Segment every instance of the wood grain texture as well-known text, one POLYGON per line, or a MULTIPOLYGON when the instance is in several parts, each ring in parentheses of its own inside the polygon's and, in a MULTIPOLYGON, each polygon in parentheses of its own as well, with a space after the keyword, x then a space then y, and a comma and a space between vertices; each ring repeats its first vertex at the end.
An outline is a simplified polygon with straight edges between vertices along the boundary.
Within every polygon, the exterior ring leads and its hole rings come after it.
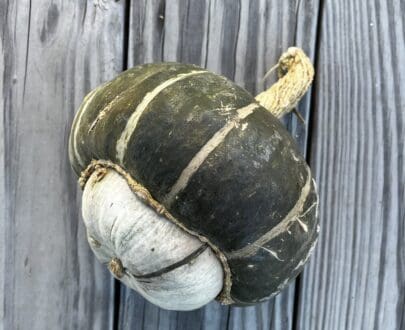
MULTIPOLYGON (((313 59, 315 52, 315 35, 318 12, 318 1, 286 2, 262 0, 258 1, 230 1, 208 0, 168 1, 158 0, 152 1, 132 0, 129 27, 129 47, 128 66, 159 61, 176 61, 200 65, 225 76, 241 85, 254 94, 258 93, 275 81, 276 77, 272 77, 264 83, 260 81, 267 71, 275 64, 282 52, 290 46, 297 45, 303 47, 313 59), (297 33, 297 28, 305 31, 297 33)), ((201 309, 190 312, 173 312, 161 310, 146 301, 134 292, 121 285, 121 301, 119 313, 119 328, 156 329, 292 329, 295 287, 292 283, 282 294, 270 301, 254 307, 242 308, 230 308, 214 302, 201 309)), ((293 117, 289 116, 285 121, 302 149, 305 153, 307 135, 306 128, 293 117)), ((305 98, 299 109, 305 118, 309 118, 309 98, 305 98)))
POLYGON ((0 66, 1 82, 0 102, 2 110, 1 184, 5 191, 5 210, 2 209, 0 249, 1 258, 0 329, 112 329, 114 295, 111 277, 97 262, 89 249, 80 215, 80 196, 75 178, 69 164, 67 153, 67 141, 73 115, 85 93, 102 81, 109 79, 122 69, 123 4, 111 2, 85 2, 32 0, 28 1, 2 1, 0 5, 0 66))
POLYGON ((403 64, 405 53, 405 4, 400 1, 376 1, 363 2, 349 1, 325 1, 321 23, 317 67, 317 76, 311 162, 319 185, 321 230, 318 249, 304 272, 299 299, 298 329, 405 329, 405 170, 404 166, 405 142, 405 68, 403 64))
MULTIPOLYGON (((5 203, 0 203, 0 289, 0 330, 4 330, 4 283, 5 263, 6 257, 4 245, 6 217, 6 212, 5 203)), ((5 193, 5 161, 4 154, 5 148, 4 129, 4 120, 5 114, 4 101, 5 97, 4 92, 4 79, 0 79, 0 108, 1 112, 0 129, 0 200, 5 201, 6 196, 5 193)), ((0 38, 0 77, 4 77, 5 65, 5 49, 7 46, 4 42, 3 38, 0 38)), ((0 21, 3 22, 6 18, 6 8, 5 3, 0 3, 0 21)), ((0 36, 4 36, 4 31, 3 24, 0 24, 0 36)))

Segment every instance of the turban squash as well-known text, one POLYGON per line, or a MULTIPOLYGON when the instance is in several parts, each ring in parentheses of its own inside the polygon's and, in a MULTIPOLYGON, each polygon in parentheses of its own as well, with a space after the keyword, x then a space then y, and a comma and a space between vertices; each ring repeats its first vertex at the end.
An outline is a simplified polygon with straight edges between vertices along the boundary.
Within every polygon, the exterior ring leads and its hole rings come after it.
POLYGON ((70 161, 83 187, 83 215, 90 245, 97 257, 110 268, 113 275, 159 306, 169 309, 186 310, 198 308, 215 297, 224 304, 249 305, 265 300, 275 295, 300 272, 315 244, 319 230, 317 212, 318 197, 311 172, 295 143, 278 118, 293 108, 309 86, 313 75, 312 67, 305 55, 298 48, 290 48, 277 65, 281 79, 271 88, 256 97, 227 79, 197 66, 177 63, 163 63, 140 65, 124 72, 114 79, 96 88, 86 96, 73 122, 69 143, 70 161))

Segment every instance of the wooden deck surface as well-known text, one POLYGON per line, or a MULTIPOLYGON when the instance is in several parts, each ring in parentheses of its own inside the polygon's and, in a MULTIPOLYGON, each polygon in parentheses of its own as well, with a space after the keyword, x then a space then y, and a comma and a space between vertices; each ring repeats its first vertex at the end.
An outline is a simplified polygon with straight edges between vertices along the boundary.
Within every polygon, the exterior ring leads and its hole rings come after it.
POLYGON ((66 0, 0 0, 0 107, 2 114, 0 125, 0 241, 0 329, 204 329, 208 330, 231 329, 332 329, 405 329, 405 2, 401 0, 380 1, 320 0, 117 0, 70 1, 66 0), (315 63, 316 75, 313 87, 300 103, 299 110, 307 120, 304 126, 291 114, 284 121, 311 165, 319 187, 321 232, 318 247, 303 273, 282 293, 268 302, 249 308, 226 307, 214 302, 193 312, 171 312, 159 309, 119 283, 96 261, 87 244, 80 212, 81 194, 68 161, 67 140, 73 116, 85 94, 100 83, 137 64, 159 61, 177 61, 197 64, 228 77, 255 94, 274 82, 275 76, 265 83, 260 80, 289 46, 301 46, 315 63))

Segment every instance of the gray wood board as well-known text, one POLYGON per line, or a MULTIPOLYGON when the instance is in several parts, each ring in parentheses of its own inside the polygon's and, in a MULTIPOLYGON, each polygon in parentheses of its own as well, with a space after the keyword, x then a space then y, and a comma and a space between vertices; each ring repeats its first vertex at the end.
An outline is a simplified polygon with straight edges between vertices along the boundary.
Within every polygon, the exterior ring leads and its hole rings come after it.
MULTIPOLYGON (((159 61, 175 61, 200 65, 227 77, 255 94, 274 83, 276 76, 271 77, 265 84, 261 81, 267 70, 276 64, 279 57, 289 46, 299 45, 314 59, 316 27, 318 12, 318 1, 294 2, 269 1, 265 0, 255 1, 213 0, 167 1, 159 0, 153 1, 137 0, 131 2, 129 29, 128 66, 159 61)), ((162 310, 146 301, 135 292, 121 285, 121 303, 119 307, 119 327, 123 329, 239 329, 292 329, 295 286, 294 282, 285 291, 274 299, 254 307, 240 308, 221 306, 218 302, 213 302, 205 307, 191 312, 174 312, 162 310)), ((299 144, 302 151, 305 152, 307 136, 306 126, 298 122, 296 118, 290 115, 285 122, 299 144)), ((298 109, 308 121, 310 97, 306 97, 298 109)))
MULTIPOLYGON (((4 284, 5 262, 6 258, 4 244, 6 218, 5 197, 6 199, 5 190, 5 164, 4 153, 5 149, 4 128, 4 120, 0 120, 0 200, 3 201, 0 205, 0 330, 4 330, 4 289, 3 291, 4 284)), ((0 38, 0 77, 4 77, 5 65, 5 49, 8 46, 4 44, 2 38, 0 38)), ((4 100, 4 79, 0 79, 0 106, 2 118, 3 119, 5 115, 4 100)), ((5 4, 0 4, 0 21, 4 21, 6 18, 5 4)), ((3 25, 0 23, 0 35, 3 36, 3 25)))
POLYGON ((1 81, 0 101, 2 112, 1 182, 5 192, 4 211, 2 207, 0 250, 1 265, 0 314, 0 328, 9 329, 112 329, 114 301, 113 282, 108 272, 102 268, 91 253, 85 238, 85 230, 80 217, 80 193, 67 157, 67 141, 73 115, 85 94, 99 83, 112 77, 122 70, 123 3, 101 2, 95 6, 93 2, 73 1, 50 2, 45 0, 30 1, 0 1, 0 64, 1 81))
POLYGON ((319 185, 321 229, 320 239, 315 254, 304 272, 299 297, 298 329, 405 329, 405 169, 404 165, 405 147, 405 68, 404 64, 405 50, 405 3, 401 1, 346 1, 325 1, 320 29, 321 33, 318 50, 317 73, 311 161, 319 185))

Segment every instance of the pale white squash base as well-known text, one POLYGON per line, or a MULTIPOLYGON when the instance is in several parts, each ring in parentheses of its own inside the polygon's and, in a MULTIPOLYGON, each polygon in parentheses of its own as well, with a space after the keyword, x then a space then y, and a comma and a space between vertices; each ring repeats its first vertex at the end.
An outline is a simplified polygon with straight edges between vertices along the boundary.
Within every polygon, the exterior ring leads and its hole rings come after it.
POLYGON ((92 173, 85 186, 82 199, 82 211, 84 222, 87 228, 88 240, 93 251, 101 262, 107 264, 114 258, 120 259, 124 268, 123 276, 119 279, 128 286, 138 292, 149 301, 165 309, 174 310, 191 310, 199 308, 214 299, 222 291, 223 281, 223 272, 221 263, 209 247, 197 257, 190 262, 161 275, 142 279, 133 277, 155 272, 180 261, 191 254, 204 244, 198 239, 192 236, 156 212, 140 200, 131 190, 124 178, 112 169, 108 169, 104 177, 98 181, 97 173, 92 173))

